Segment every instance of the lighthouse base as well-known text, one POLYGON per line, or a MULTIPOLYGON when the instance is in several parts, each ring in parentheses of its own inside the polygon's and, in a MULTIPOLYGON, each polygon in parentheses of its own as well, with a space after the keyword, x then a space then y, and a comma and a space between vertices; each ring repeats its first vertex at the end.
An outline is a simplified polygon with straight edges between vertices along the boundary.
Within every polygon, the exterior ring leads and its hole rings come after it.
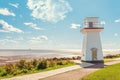
POLYGON ((80 66, 84 68, 103 68, 104 66, 104 61, 102 60, 98 61, 81 61, 81 65, 80 66))

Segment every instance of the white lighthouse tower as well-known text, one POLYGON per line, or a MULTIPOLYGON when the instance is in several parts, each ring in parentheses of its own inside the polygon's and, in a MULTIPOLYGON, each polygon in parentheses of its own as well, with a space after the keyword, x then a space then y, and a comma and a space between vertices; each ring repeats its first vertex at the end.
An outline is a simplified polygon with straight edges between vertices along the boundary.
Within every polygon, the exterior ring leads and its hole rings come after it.
POLYGON ((100 37, 100 33, 104 28, 103 27, 99 27, 98 18, 99 17, 87 17, 84 21, 84 27, 85 28, 81 29, 81 31, 83 35, 83 39, 82 54, 81 60, 82 62, 86 62, 95 63, 93 62, 97 63, 96 62, 98 63, 103 62, 103 55, 101 41, 100 37))

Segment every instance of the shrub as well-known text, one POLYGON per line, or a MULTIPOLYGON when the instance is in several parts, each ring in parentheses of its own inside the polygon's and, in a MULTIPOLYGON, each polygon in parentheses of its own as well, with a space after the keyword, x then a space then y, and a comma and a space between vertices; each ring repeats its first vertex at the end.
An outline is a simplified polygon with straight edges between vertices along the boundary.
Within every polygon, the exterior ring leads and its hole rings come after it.
POLYGON ((34 68, 36 68, 38 64, 38 60, 35 59, 32 61, 31 62, 34 68))
POLYGON ((21 73, 21 71, 19 70, 17 70, 13 72, 13 74, 14 76, 21 73))
POLYGON ((57 65, 57 61, 55 60, 49 60, 49 67, 52 67, 57 65))
POLYGON ((4 69, 6 68, 1 67, 0 70, 0 76, 6 76, 7 74, 6 70, 4 69))
POLYGON ((27 67, 27 65, 26 60, 23 59, 19 61, 16 65, 18 68, 22 70, 22 69, 26 69, 27 67))
POLYGON ((26 69, 23 69, 22 68, 21 73, 27 73, 30 72, 26 69))
POLYGON ((57 65, 63 65, 63 62, 61 61, 57 61, 57 65))
POLYGON ((56 63, 59 65, 64 65, 69 64, 68 61, 69 60, 61 60, 56 63))
POLYGON ((27 62, 25 67, 26 67, 27 70, 32 70, 34 67, 32 63, 31 62, 27 62))
POLYGON ((43 61, 39 62, 37 69, 44 69, 49 67, 49 61, 45 60, 41 60, 43 61))
POLYGON ((5 69, 8 74, 12 74, 17 70, 15 65, 13 64, 6 64, 5 69))

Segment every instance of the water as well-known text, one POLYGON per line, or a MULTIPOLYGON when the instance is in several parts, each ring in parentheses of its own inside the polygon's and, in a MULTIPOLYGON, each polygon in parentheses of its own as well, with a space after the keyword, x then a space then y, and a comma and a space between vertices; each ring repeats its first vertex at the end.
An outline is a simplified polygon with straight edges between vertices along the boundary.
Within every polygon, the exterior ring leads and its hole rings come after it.
MULTIPOLYGON (((62 57, 67 56, 65 57, 70 56, 81 56, 81 50, 77 49, 78 50, 70 50, 72 49, 64 50, 35 50, 27 49, 29 50, 25 49, 27 50, 21 50, 23 49, 19 50, 15 49, 17 50, 13 50, 3 49, 5 50, 0 50, 0 56, 27 56, 42 57, 57 57, 64 56, 62 57)), ((114 50, 110 49, 108 50, 103 50, 103 52, 104 56, 110 54, 116 54, 120 53, 120 49, 116 50, 117 49, 114 50)))
POLYGON ((0 56, 28 56, 41 57, 54 57, 67 56, 72 56, 81 55, 79 53, 81 52, 76 52, 79 54, 73 54, 75 53, 71 51, 67 51, 63 50, 64 51, 60 50, 0 50, 0 56))

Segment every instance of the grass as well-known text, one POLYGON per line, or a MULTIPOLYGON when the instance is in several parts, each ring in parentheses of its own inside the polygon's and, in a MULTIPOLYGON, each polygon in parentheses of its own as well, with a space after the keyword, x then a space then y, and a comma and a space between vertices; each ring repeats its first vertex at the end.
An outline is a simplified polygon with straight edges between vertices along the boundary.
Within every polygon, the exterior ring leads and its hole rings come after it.
POLYGON ((119 63, 117 64, 116 64, 106 67, 95 72, 89 75, 82 79, 83 80, 120 80, 120 63, 119 63))
POLYGON ((106 58, 105 57, 104 62, 109 62, 114 60, 116 58, 106 58))

